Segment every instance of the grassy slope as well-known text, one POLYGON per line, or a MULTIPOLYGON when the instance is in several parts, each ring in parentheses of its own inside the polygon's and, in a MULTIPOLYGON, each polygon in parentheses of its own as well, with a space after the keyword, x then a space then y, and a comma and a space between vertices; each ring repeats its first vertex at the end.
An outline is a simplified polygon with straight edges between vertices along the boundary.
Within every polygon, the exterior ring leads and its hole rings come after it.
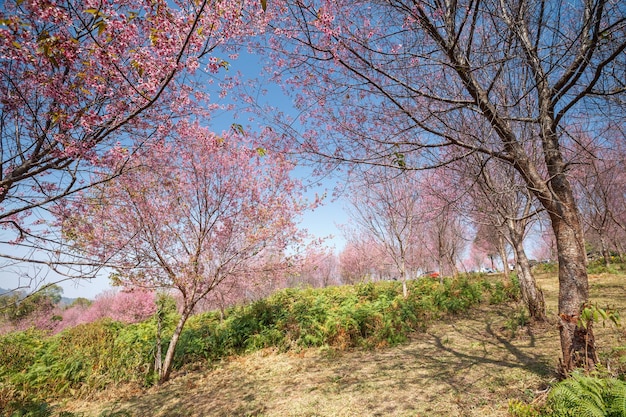
MULTIPOLYGON (((285 353, 266 351, 232 359, 210 369, 189 370, 175 375, 172 382, 142 392, 128 387, 113 388, 101 398, 86 402, 67 403, 63 408, 87 416, 111 415, 112 411, 124 412, 117 415, 153 416, 507 416, 508 399, 533 400, 555 379, 554 371, 559 353, 558 332, 555 325, 519 328, 514 334, 511 329, 518 306, 494 306, 482 305, 464 317, 437 323, 421 334, 414 335, 408 343, 399 347, 370 351, 335 352, 316 349, 285 353)), ((600 306, 610 305, 626 312, 625 276, 621 275, 590 276, 593 301, 598 301, 600 306)), ((624 331, 599 326, 596 331, 602 355, 615 346, 623 345, 624 331)), ((538 280, 545 293, 550 315, 555 316, 557 291, 556 278, 552 275, 542 275, 538 280)))

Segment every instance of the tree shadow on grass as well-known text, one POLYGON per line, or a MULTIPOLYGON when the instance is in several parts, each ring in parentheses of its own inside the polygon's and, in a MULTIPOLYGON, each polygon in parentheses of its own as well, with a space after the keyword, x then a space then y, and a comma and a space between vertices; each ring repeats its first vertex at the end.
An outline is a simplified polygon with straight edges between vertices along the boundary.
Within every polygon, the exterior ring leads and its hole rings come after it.
POLYGON ((209 383, 202 378, 194 376, 176 378, 160 387, 148 391, 142 395, 114 405, 110 410, 120 412, 127 412, 129 416, 173 417, 178 416, 192 417, 209 416, 221 417, 240 416, 259 416, 263 415, 265 408, 262 394, 263 386, 253 379, 248 379, 244 373, 237 373, 224 378, 227 383, 221 384, 213 382, 209 383))
POLYGON ((486 415, 505 415, 509 398, 523 398, 525 391, 539 388, 552 373, 551 361, 558 352, 556 329, 550 328, 511 336, 503 325, 515 310, 501 307, 484 306, 468 315, 433 324, 427 332, 412 335, 407 343, 393 348, 345 351, 312 351, 301 357, 296 354, 270 354, 266 357, 250 355, 226 363, 222 366, 206 372, 175 376, 170 382, 115 406, 117 410, 128 410, 133 417, 146 416, 332 416, 395 416, 418 415, 441 416, 486 415))

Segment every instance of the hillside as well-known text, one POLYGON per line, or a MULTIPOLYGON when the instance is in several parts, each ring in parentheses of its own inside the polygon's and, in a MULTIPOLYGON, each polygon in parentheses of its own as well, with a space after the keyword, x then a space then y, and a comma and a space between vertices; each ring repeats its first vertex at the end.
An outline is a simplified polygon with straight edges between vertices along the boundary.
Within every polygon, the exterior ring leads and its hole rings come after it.
MULTIPOLYGON (((397 347, 376 349, 372 351, 354 350, 342 351, 315 348, 283 353, 268 349, 223 361, 207 370, 200 366, 179 371, 168 384, 144 390, 129 385, 113 388, 88 401, 65 402, 59 409, 84 416, 366 416, 508 416, 509 400, 540 401, 545 397, 546 388, 557 379, 554 373, 559 353, 558 331, 554 325, 522 326, 524 318, 516 304, 504 305, 482 304, 463 316, 438 322, 432 325, 423 333, 414 333, 408 342, 397 347)), ((601 306, 609 304, 623 311, 626 307, 623 275, 591 275, 592 300, 601 306)), ((624 365, 612 350, 623 345, 624 331, 610 326, 598 326, 596 331, 602 359, 612 356, 613 368, 624 365)), ((556 309, 556 277, 548 275, 537 277, 548 302, 549 315, 553 316, 556 309)))

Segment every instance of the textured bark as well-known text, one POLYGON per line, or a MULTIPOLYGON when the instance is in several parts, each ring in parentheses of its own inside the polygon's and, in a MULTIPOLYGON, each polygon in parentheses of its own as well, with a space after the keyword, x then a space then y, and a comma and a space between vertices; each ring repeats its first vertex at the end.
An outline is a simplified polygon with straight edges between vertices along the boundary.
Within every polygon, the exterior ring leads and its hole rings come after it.
POLYGON ((546 314, 545 303, 543 293, 537 286, 531 270, 530 264, 523 247, 522 241, 516 239, 512 239, 517 262, 517 271, 523 300, 527 307, 531 318, 536 321, 546 321, 546 314))
POLYGON ((561 371, 563 375, 569 374, 573 369, 580 367, 591 370, 598 363, 592 326, 582 327, 579 322, 581 310, 588 300, 588 279, 586 267, 586 255, 582 230, 580 220, 573 199, 559 201, 558 212, 549 212, 555 234, 558 252, 559 268, 559 295, 558 312, 559 326, 562 354, 561 371))

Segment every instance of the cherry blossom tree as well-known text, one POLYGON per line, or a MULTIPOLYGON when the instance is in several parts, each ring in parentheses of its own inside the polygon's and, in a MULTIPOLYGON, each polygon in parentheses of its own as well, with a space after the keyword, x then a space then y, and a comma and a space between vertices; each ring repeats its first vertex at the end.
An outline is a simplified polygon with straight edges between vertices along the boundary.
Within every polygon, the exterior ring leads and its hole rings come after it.
POLYGON ((380 255, 376 243, 370 240, 362 233, 357 234, 357 231, 352 231, 347 239, 347 243, 339 255, 339 265, 341 278, 343 283, 350 284, 360 283, 372 278, 376 274, 375 270, 380 267, 380 255))
POLYGON ((339 276, 339 262, 332 248, 316 245, 310 245, 303 254, 303 258, 300 263, 298 275, 295 279, 298 284, 307 284, 313 287, 323 288, 332 285, 336 285, 340 283, 339 276))
POLYGON ((360 229, 382 248, 386 258, 390 259, 396 269, 396 274, 402 285, 404 298, 408 296, 407 283, 412 265, 411 255, 415 255, 418 251, 416 245, 420 245, 417 236, 423 214, 420 210, 422 208, 419 181, 419 177, 416 171, 394 172, 392 177, 383 169, 364 171, 360 174, 359 182, 351 185, 351 204, 350 217, 360 229))
MULTIPOLYGON (((481 153, 512 165, 549 215, 558 250, 559 266, 559 301, 558 312, 563 374, 578 366, 592 368, 597 361, 592 326, 580 326, 580 313, 589 296, 583 229, 569 174, 572 162, 564 151, 573 141, 569 134, 575 127, 593 132, 597 123, 607 120, 623 123, 625 113, 626 9, 622 3, 603 0, 579 2, 535 0, 503 1, 462 1, 394 0, 374 1, 284 0, 271 3, 285 19, 274 22, 275 74, 290 88, 297 86, 295 102, 299 109, 308 110, 299 121, 305 128, 285 130, 307 154, 358 164, 378 164, 419 169, 440 166, 465 155, 481 153)), ((285 121, 288 128, 295 124, 285 121)))
POLYGON ((14 292, 0 295, 0 334, 18 330, 25 330, 32 327, 44 330, 52 330, 56 325, 56 317, 59 303, 61 302, 62 288, 57 285, 51 284, 44 287, 39 291, 29 296, 20 292, 14 292))
POLYGON ((198 303, 223 283, 232 279, 245 279, 254 271, 259 273, 284 266, 284 250, 301 237, 295 222, 299 214, 310 205, 301 197, 302 186, 289 176, 293 165, 278 154, 271 153, 238 132, 230 131, 219 137, 196 122, 181 121, 174 126, 170 140, 146 145, 132 161, 125 174, 86 193, 80 203, 83 207, 77 211, 72 207, 57 207, 57 216, 64 218, 63 226, 66 237, 74 242, 77 249, 113 268, 117 284, 139 288, 176 290, 181 300, 180 317, 168 346, 159 377, 162 383, 169 378, 176 345, 186 322, 198 303), (267 254, 281 254, 276 257, 267 254))
POLYGON ((524 242, 533 221, 537 219, 538 210, 535 206, 535 200, 525 184, 520 181, 518 176, 512 167, 497 160, 485 158, 481 155, 477 154, 457 163, 458 169, 459 181, 471 182, 468 193, 470 199, 471 215, 479 225, 486 225, 493 232, 488 238, 494 242, 499 249, 504 268, 508 271, 508 264, 503 240, 505 239, 512 248, 515 255, 516 265, 523 300, 527 307, 531 318, 538 321, 546 321, 545 303, 542 291, 538 288, 531 270, 531 266, 524 247, 524 242))
POLYGON ((575 191, 577 195, 582 218, 586 228, 587 241, 592 244, 602 255, 605 265, 609 266, 611 257, 610 251, 622 252, 619 243, 623 239, 626 228, 623 223, 626 213, 626 197, 624 191, 626 187, 626 167, 624 163, 623 145, 614 140, 607 140, 605 144, 590 143, 589 137, 582 136, 577 142, 580 164, 577 165, 574 183, 575 191))
MULTIPOLYGON (((489 259, 489 267, 496 270, 496 265, 494 262, 494 257, 499 257, 503 265, 507 265, 507 248, 501 231, 497 225, 490 224, 487 220, 475 215, 475 213, 471 213, 474 222, 476 231, 474 239, 472 243, 472 253, 476 258, 480 257, 489 259)), ((505 278, 508 279, 508 274, 506 266, 504 269, 505 278)), ((483 263, 481 258, 479 263, 483 263)))
POLYGON ((228 42, 256 32, 264 21, 265 15, 258 1, 221 2, 181 0, 168 1, 116 0, 6 0, 0 13, 0 243, 13 245, 1 255, 9 261, 37 263, 50 267, 66 266, 61 273, 78 274, 77 267, 89 262, 82 260, 69 261, 59 236, 51 233, 46 210, 52 204, 118 174, 125 166, 122 162, 132 154, 134 149, 165 134, 175 117, 192 113, 208 116, 217 103, 211 101, 206 89, 197 88, 200 75, 204 84, 212 82, 229 64, 216 49, 228 42), (107 176, 89 176, 93 171, 108 172, 107 176))
POLYGON ((426 239, 422 239, 425 246, 438 265, 441 281, 446 276, 458 276, 458 266, 461 262, 461 258, 470 239, 469 223, 463 208, 463 198, 466 192, 458 180, 446 166, 440 170, 437 169, 423 173, 422 186, 423 199, 421 212, 425 225, 423 234, 426 239))
POLYGON ((426 234, 427 238, 426 245, 432 254, 437 261, 441 281, 444 276, 458 276, 458 265, 467 242, 467 229, 460 215, 449 202, 441 201, 436 202, 432 199, 429 199, 432 211, 427 223, 426 234))

